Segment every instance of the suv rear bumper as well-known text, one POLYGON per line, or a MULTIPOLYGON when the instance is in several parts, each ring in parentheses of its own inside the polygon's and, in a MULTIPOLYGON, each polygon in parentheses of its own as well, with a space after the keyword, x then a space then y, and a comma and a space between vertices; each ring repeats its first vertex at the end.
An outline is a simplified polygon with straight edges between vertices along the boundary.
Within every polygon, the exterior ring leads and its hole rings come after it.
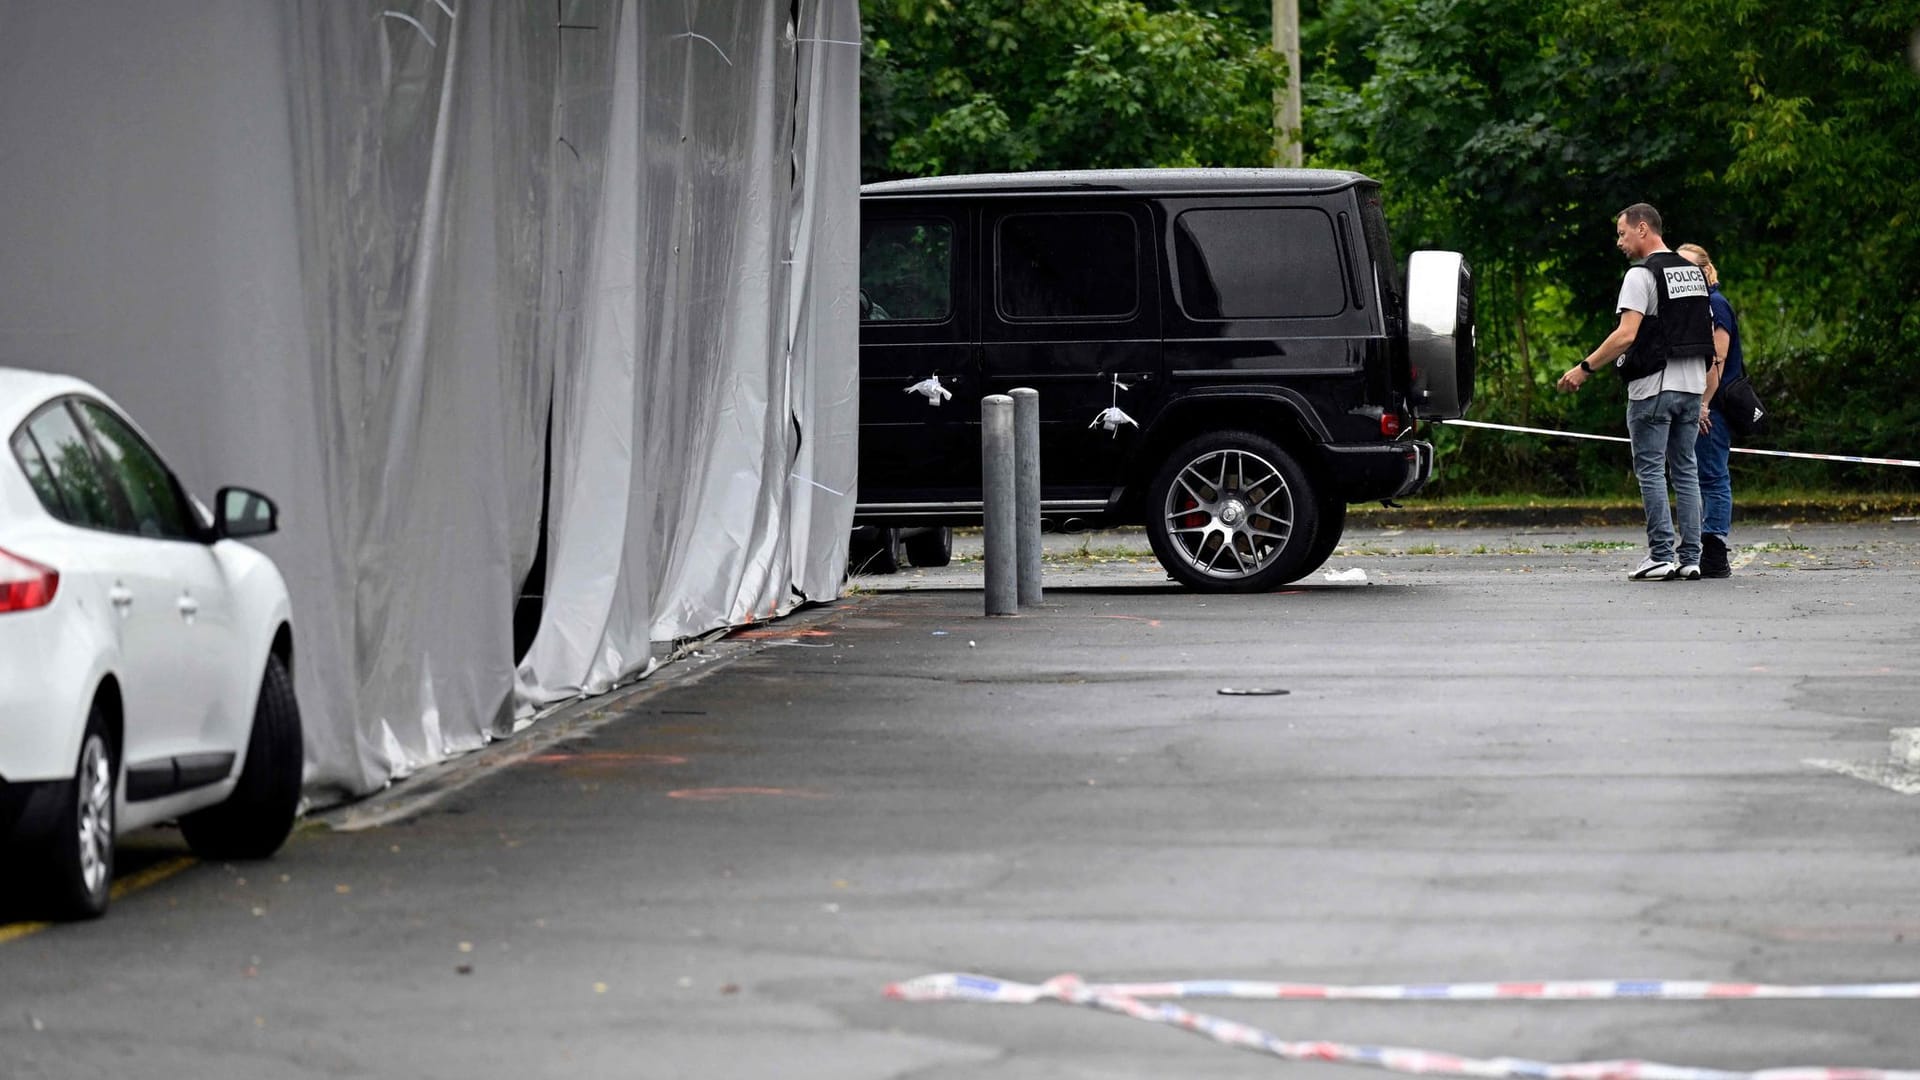
POLYGON ((1325 444, 1320 447, 1322 460, 1333 489, 1345 503, 1358 503, 1409 496, 1422 489, 1431 477, 1434 461, 1433 444, 1423 441, 1399 442, 1351 445, 1325 444))

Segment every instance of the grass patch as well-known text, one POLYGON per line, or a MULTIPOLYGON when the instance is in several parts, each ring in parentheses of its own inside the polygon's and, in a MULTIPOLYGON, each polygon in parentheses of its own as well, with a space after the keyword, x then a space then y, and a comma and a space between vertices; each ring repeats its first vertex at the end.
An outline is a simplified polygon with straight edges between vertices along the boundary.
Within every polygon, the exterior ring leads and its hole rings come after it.
POLYGON ((1562 544, 1545 544, 1545 548, 1577 551, 1606 552, 1637 549, 1640 545, 1634 542, 1618 541, 1589 540, 1587 541, 1575 541, 1562 544))
POLYGON ((1133 562, 1152 558, 1151 554, 1124 547, 1093 547, 1084 545, 1071 551, 1042 553, 1042 562, 1054 564, 1094 564, 1114 562, 1133 562))

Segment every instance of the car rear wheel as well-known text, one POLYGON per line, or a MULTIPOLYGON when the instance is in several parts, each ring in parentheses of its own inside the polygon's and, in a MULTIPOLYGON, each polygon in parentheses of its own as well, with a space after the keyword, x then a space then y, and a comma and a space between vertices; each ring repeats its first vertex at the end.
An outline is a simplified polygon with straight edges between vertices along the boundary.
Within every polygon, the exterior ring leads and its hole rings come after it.
POLYGON ((951 562, 952 540, 952 528, 944 526, 930 526, 910 534, 905 541, 904 546, 908 560, 914 567, 931 568, 947 567, 951 562))
POLYGON ((222 804, 185 816, 180 822, 185 839, 196 854, 209 859, 259 859, 274 854, 290 833, 298 808, 304 762, 301 723, 290 673, 279 656, 270 656, 264 673, 242 774, 233 792, 222 804))
POLYGON ((113 870, 116 789, 118 765, 103 713, 97 703, 91 709, 78 756, 75 774, 64 795, 52 839, 48 898, 55 918, 86 919, 101 916, 108 906, 113 870))
POLYGON ((898 572, 902 563, 898 530, 891 527, 857 527, 853 532, 849 552, 849 574, 892 574, 898 572))
POLYGON ((1149 489, 1147 532, 1155 554, 1171 575, 1192 589, 1219 592, 1259 592, 1296 579, 1309 569, 1308 559, 1318 528, 1318 498, 1302 467, 1274 441, 1251 432, 1231 431, 1204 434, 1187 442, 1166 459, 1149 489))

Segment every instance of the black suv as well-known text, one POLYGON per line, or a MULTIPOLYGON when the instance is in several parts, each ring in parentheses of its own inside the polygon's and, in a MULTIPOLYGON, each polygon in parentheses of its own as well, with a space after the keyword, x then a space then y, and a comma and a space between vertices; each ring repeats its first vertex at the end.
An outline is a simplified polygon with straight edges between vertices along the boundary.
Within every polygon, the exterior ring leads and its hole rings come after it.
POLYGON ((1197 590, 1256 591, 1298 579, 1324 563, 1342 535, 1348 503, 1390 499, 1421 489, 1433 470, 1432 444, 1412 438, 1416 420, 1459 417, 1470 398, 1474 365, 1471 272, 1454 252, 1417 252, 1410 259, 1406 286, 1393 260, 1377 183, 1357 173, 1316 170, 1187 170, 1183 168, 959 176, 869 184, 862 189, 859 492, 855 524, 882 532, 978 522, 981 516, 980 398, 1025 385, 1040 392, 1044 518, 1059 528, 1144 523, 1157 557, 1174 577, 1197 590))

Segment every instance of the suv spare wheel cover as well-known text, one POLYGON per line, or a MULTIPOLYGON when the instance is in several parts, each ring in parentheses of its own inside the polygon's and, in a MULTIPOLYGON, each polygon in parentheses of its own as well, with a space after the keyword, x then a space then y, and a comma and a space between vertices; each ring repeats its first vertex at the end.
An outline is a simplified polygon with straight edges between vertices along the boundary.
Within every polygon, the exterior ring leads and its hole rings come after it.
POLYGON ((1414 251, 1408 265, 1408 347, 1413 376, 1412 410, 1421 419, 1455 419, 1463 415, 1472 395, 1475 341, 1471 271, 1460 253, 1445 251, 1414 251))

